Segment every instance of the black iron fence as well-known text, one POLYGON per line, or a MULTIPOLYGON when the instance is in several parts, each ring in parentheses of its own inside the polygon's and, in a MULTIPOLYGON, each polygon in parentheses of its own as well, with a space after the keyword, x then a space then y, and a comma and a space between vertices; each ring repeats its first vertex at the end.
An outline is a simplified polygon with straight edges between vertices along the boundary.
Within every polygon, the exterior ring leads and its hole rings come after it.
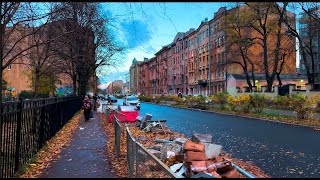
POLYGON ((50 98, 19 101, 5 102, 2 105, 2 115, 0 121, 0 148, 1 152, 0 161, 0 178, 11 178, 22 166, 27 164, 30 159, 42 148, 46 141, 50 140, 72 117, 81 107, 82 98, 78 97, 62 97, 58 98, 50 98))

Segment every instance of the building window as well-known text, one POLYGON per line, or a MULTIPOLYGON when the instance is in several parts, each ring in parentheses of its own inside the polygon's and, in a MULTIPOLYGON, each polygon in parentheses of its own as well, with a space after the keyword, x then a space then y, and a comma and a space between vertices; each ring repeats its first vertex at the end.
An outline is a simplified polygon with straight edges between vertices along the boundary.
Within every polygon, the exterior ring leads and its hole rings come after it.
POLYGON ((11 70, 12 68, 11 64, 10 63, 7 67, 8 70, 11 70))

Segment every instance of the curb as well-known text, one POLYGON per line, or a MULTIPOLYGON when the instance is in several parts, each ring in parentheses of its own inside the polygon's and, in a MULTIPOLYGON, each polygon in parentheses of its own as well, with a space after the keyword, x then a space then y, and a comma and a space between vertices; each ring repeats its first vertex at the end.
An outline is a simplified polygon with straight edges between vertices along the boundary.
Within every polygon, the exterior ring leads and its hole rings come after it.
POLYGON ((143 102, 143 103, 152 104, 163 106, 172 107, 172 108, 185 109, 195 111, 205 112, 210 113, 220 114, 232 116, 246 118, 255 120, 270 121, 268 122, 280 123, 290 125, 303 127, 312 128, 320 128, 320 126, 311 126, 300 124, 284 122, 282 121, 272 120, 264 118, 260 118, 248 116, 232 114, 220 112, 211 111, 207 110, 196 109, 192 108, 188 108, 176 107, 164 104, 159 104, 147 102, 143 102))

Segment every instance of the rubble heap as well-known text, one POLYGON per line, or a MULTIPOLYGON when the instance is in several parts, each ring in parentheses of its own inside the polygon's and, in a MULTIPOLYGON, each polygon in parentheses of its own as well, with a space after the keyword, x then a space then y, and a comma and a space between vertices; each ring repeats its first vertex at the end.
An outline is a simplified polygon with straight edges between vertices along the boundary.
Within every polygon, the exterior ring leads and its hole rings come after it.
POLYGON ((136 127, 130 127, 130 130, 137 141, 146 147, 149 152, 153 154, 163 162, 179 177, 194 178, 208 177, 215 178, 245 178, 245 176, 236 169, 232 164, 235 164, 246 171, 257 177, 269 177, 262 170, 250 163, 244 162, 237 159, 231 159, 231 155, 223 151, 221 145, 212 143, 212 135, 208 134, 204 134, 194 133, 191 139, 187 138, 182 134, 169 130, 166 126, 162 125, 162 127, 165 127, 166 131, 157 131, 159 132, 151 131, 143 131, 142 128, 136 127))

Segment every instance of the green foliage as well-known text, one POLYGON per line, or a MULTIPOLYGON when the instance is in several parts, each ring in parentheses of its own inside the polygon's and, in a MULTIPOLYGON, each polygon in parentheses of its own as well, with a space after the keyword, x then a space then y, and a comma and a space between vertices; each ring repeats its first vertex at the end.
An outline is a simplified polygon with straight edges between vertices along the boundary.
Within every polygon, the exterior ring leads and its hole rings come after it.
POLYGON ((153 100, 152 96, 144 96, 141 95, 137 97, 141 100, 139 101, 146 102, 151 102, 153 100))
POLYGON ((7 85, 8 85, 7 81, 3 80, 2 81, 2 90, 6 90, 7 89, 7 85))
POLYGON ((33 92, 32 91, 28 91, 24 90, 20 92, 19 97, 21 97, 23 99, 31 99, 33 96, 33 92))
POLYGON ((216 96, 217 103, 220 104, 220 108, 223 110, 225 109, 228 102, 227 100, 229 95, 230 96, 228 92, 220 92, 222 93, 218 93, 216 96))
MULTIPOLYGON (((57 76, 55 74, 47 72, 48 73, 43 73, 39 78, 39 82, 37 82, 38 86, 37 92, 35 92, 36 97, 38 98, 42 98, 49 97, 49 95, 50 93, 55 91, 56 89, 56 85, 55 85, 58 80, 57 76)), ((31 86, 30 86, 34 91, 35 87, 34 87, 36 83, 36 78, 34 78, 34 71, 28 74, 28 75, 31 81, 31 86)))
POLYGON ((249 101, 251 105, 256 111, 257 112, 262 112, 262 111, 265 106, 266 97, 262 94, 254 93, 256 94, 250 95, 250 99, 249 101))
POLYGON ((291 99, 291 105, 295 112, 297 112, 297 117, 300 119, 308 119, 312 118, 312 110, 310 101, 308 101, 307 97, 302 94, 298 93, 297 94, 293 94, 290 99, 291 99))

